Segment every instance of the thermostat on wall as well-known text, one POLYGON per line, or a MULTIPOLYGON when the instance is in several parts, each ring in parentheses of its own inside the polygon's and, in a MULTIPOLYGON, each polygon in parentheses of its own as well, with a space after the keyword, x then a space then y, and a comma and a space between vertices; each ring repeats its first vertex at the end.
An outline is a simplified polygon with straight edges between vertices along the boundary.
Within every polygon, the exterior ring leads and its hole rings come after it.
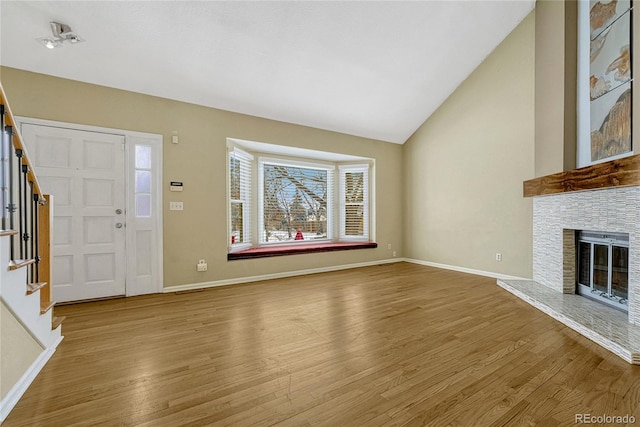
POLYGON ((183 182, 177 182, 174 181, 170 182, 170 191, 174 191, 179 192, 183 191, 183 182))

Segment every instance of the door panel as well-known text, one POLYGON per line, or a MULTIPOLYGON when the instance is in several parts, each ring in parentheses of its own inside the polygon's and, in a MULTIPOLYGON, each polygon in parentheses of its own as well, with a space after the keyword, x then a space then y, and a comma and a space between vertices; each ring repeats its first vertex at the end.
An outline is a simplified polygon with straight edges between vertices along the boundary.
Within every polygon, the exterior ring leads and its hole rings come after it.
POLYGON ((38 125, 23 124, 21 130, 37 175, 44 192, 54 195, 53 239, 52 244, 53 269, 52 292, 54 300, 61 302, 105 297, 125 294, 126 254, 125 242, 124 213, 116 214, 117 210, 125 211, 124 161, 124 136, 38 125))

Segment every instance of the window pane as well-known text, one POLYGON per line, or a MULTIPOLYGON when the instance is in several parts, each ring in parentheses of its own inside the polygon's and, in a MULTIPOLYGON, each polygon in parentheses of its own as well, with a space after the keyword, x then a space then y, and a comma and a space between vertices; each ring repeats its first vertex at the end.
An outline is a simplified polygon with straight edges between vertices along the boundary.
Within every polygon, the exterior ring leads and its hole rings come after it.
POLYGON ((253 163, 253 157, 249 154, 235 149, 229 153, 227 169, 228 189, 229 198, 228 203, 228 223, 229 235, 227 245, 232 245, 229 249, 234 250, 238 249, 237 244, 249 244, 253 242, 252 231, 252 219, 255 214, 252 208, 252 190, 253 181, 252 177, 253 163))
POLYGON ((594 255, 593 278, 593 288, 598 291, 608 293, 608 246, 595 244, 594 247, 594 255))
POLYGON ((241 184, 240 173, 240 161, 232 156, 229 163, 230 167, 230 198, 233 200, 240 200, 240 188, 241 184))
POLYGON ((364 205, 345 205, 345 234, 349 236, 360 236, 364 235, 364 205))
POLYGON ((262 238, 264 242, 301 241, 327 238, 327 201, 328 197, 327 184, 327 171, 307 168, 264 164, 264 169, 263 217, 264 227, 262 238))
POLYGON ((135 198, 136 212, 136 217, 151 217, 151 194, 136 194, 135 198))
POLYGON ((151 147, 143 145, 136 145, 135 150, 135 167, 139 169, 151 169, 151 147))
POLYGON ((581 242, 579 244, 579 265, 578 280, 580 284, 587 286, 591 286, 590 279, 591 281, 591 243, 581 242))
POLYGON ((628 248, 624 247, 614 246, 612 248, 612 281, 611 288, 614 295, 620 298, 628 299, 628 248))
POLYGON ((135 192, 140 193, 151 193, 151 171, 136 171, 135 192))
POLYGON ((364 172, 345 172, 345 203, 362 203, 364 200, 364 172))
POLYGON ((243 203, 235 203, 231 202, 231 242, 232 244, 244 242, 243 223, 243 203))

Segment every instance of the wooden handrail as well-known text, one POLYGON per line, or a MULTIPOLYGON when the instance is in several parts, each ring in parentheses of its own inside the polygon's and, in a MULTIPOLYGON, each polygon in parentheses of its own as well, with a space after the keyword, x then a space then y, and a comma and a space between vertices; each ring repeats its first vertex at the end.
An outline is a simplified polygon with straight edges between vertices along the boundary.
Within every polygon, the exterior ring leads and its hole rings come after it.
POLYGON ((34 183, 33 184, 34 192, 40 196, 44 196, 34 171, 34 169, 31 163, 16 122, 9 106, 7 98, 1 83, 0 86, 0 104, 4 105, 5 109, 5 126, 11 126, 15 135, 12 139, 13 143, 14 149, 21 149, 25 155, 22 159, 22 164, 27 165, 29 170, 28 175, 28 180, 34 183))

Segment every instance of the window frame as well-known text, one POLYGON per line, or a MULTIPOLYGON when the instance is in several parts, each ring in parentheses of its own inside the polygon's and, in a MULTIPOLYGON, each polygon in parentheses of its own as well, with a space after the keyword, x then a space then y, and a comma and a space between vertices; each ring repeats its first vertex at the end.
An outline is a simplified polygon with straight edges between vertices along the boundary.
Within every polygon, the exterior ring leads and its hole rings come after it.
POLYGON ((371 221, 370 196, 371 191, 370 174, 371 164, 359 163, 361 164, 344 164, 338 165, 338 179, 339 203, 337 204, 339 208, 339 241, 344 242, 350 242, 369 241, 371 233, 370 225, 371 221), (345 175, 350 172, 363 173, 363 203, 346 203, 345 175), (363 235, 350 235, 346 234, 346 205, 359 205, 363 206, 363 235))
POLYGON ((253 170, 253 166, 255 159, 253 155, 237 147, 230 147, 228 151, 226 164, 227 176, 227 198, 227 240, 230 253, 245 250, 254 247, 252 227, 253 223, 252 200, 254 197, 253 191, 254 187, 253 178, 254 174, 253 170), (232 236, 234 236, 233 230, 232 211, 232 206, 239 203, 242 207, 242 242, 233 243, 232 236), (236 158, 239 162, 240 194, 240 199, 231 199, 231 175, 230 170, 232 158, 236 158), (242 192, 243 187, 249 189, 248 195, 242 192))
POLYGON ((154 182, 153 175, 153 148, 150 144, 136 143, 133 150, 134 152, 133 156, 134 160, 134 183, 133 188, 134 200, 133 213, 136 218, 149 218, 153 217, 153 199, 154 195, 153 186, 154 182), (149 187, 148 191, 138 191, 138 172, 146 172, 149 176, 149 187), (149 150, 149 163, 148 168, 138 164, 138 147, 143 147, 149 150), (149 202, 149 210, 148 215, 139 215, 139 204, 138 195, 148 196, 149 202))

